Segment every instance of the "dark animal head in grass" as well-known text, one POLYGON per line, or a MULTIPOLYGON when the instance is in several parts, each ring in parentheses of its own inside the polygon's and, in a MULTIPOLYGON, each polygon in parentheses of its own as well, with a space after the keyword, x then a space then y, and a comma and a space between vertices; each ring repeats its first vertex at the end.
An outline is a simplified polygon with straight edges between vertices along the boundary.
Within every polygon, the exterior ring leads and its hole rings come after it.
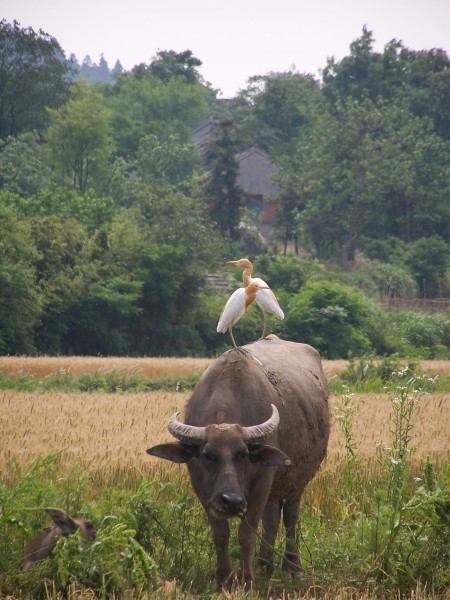
POLYGON ((24 569, 26 570, 32 567, 38 562, 50 556, 55 548, 58 536, 68 536, 75 533, 80 530, 81 536, 84 541, 93 541, 96 536, 96 527, 89 521, 80 517, 72 517, 62 510, 53 508, 44 509, 54 522, 53 526, 46 528, 44 532, 34 538, 27 543, 25 547, 25 558, 24 569))

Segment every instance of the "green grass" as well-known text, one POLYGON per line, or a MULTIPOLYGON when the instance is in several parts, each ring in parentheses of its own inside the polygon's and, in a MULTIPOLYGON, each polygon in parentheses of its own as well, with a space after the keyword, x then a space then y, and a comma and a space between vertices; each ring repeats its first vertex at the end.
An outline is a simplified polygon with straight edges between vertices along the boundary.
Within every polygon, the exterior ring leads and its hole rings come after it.
MULTIPOLYGON (((25 392, 45 391, 88 392, 121 393, 119 392, 174 391, 188 391, 193 389, 197 383, 201 375, 196 373, 149 378, 138 374, 128 374, 115 370, 105 373, 84 374, 79 376, 75 376, 69 373, 55 373, 43 379, 31 374, 10 376, 0 372, 0 389, 8 389, 25 392)), ((395 355, 379 359, 365 357, 351 360, 347 368, 328 382, 332 393, 341 393, 344 387, 354 392, 370 393, 387 391, 391 373, 395 371, 404 371, 403 377, 406 381, 412 376, 421 375, 427 381, 428 390, 443 393, 450 393, 450 375, 440 376, 433 381, 420 370, 418 361, 406 361, 395 355)))
POLYGON ((333 393, 341 393, 344 387, 353 392, 368 393, 390 392, 400 381, 406 384, 413 378, 419 378, 421 387, 429 392, 450 393, 450 375, 431 377, 421 370, 419 361, 410 360, 406 361, 395 354, 384 358, 365 357, 350 360, 346 369, 336 377, 329 381, 329 387, 333 393), (393 378, 392 373, 397 375, 393 378))
POLYGON ((0 372, 0 389, 8 389, 25 392, 45 391, 86 392, 94 392, 117 393, 123 392, 170 391, 185 391, 193 389, 200 378, 199 374, 195 373, 179 376, 154 377, 150 378, 139 375, 127 375, 114 370, 107 373, 84 374, 77 377, 67 373, 55 373, 43 379, 32 375, 20 375, 8 376, 0 372))
MULTIPOLYGON (((2 524, 0 534, 0 594, 14 598, 27 596, 44 597, 46 585, 63 592, 69 584, 76 584, 79 589, 94 590, 98 597, 120 596, 131 589, 136 595, 156 593, 158 573, 164 580, 176 580, 180 593, 203 597, 214 594, 213 576, 215 561, 208 524, 204 512, 184 479, 164 484, 156 481, 137 481, 133 488, 121 489, 105 487, 92 497, 89 481, 76 471, 62 478, 57 468, 57 457, 50 456, 32 466, 9 488, 1 487, 2 524), (43 509, 48 504, 63 507, 72 514, 81 514, 92 519, 99 527, 98 539, 85 551, 80 551, 78 539, 60 542, 52 559, 45 560, 31 572, 21 572, 22 548, 25 541, 49 523, 43 509)), ((327 591, 351 587, 379 598, 391 598, 400 590, 405 597, 421 584, 443 599, 449 582, 447 570, 449 542, 448 511, 450 499, 448 489, 449 471, 428 464, 415 475, 422 480, 408 485, 403 497, 401 522, 396 521, 388 491, 390 474, 364 472, 363 481, 350 483, 346 477, 330 477, 321 482, 335 501, 318 510, 311 506, 306 495, 301 520, 299 539, 305 573, 299 580, 288 580, 278 567, 272 578, 258 574, 256 582, 261 597, 289 595, 296 597, 313 589, 327 591)), ((231 554, 237 568, 239 553, 234 522, 232 529, 231 554)), ((283 549, 281 536, 275 548, 280 555, 283 549)))

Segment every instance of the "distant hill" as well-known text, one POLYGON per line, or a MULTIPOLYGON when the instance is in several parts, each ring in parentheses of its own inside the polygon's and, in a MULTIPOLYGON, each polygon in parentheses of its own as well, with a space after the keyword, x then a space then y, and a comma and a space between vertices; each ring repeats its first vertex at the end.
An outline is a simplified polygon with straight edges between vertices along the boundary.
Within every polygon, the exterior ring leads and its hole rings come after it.
POLYGON ((102 53, 98 64, 92 61, 90 56, 86 55, 81 64, 81 66, 77 58, 74 54, 71 54, 69 59, 73 66, 73 81, 84 79, 91 83, 102 83, 113 84, 115 81, 115 75, 119 73, 123 72, 123 67, 118 59, 111 70, 108 64, 102 53))

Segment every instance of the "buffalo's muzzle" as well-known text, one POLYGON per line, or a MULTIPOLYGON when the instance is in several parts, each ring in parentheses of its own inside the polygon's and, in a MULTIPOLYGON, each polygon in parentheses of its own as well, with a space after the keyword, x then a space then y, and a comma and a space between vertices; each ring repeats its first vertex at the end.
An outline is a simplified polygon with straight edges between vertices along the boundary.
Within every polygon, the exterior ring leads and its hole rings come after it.
POLYGON ((244 498, 240 494, 234 493, 222 493, 220 496, 221 505, 223 510, 227 512, 236 514, 239 512, 244 511, 246 507, 246 503, 244 498))

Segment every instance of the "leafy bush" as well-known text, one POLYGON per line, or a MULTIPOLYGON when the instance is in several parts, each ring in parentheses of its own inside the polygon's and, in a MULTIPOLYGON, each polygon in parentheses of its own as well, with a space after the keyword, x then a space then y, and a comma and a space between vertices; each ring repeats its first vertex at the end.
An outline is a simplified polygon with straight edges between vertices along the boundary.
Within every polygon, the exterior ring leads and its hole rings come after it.
POLYGON ((344 272, 338 273, 339 281, 346 284, 361 290, 370 298, 409 298, 418 296, 418 286, 410 270, 403 263, 381 262, 377 260, 372 260, 363 255, 358 255, 350 272, 344 272))
POLYGON ((381 297, 400 298, 408 298, 417 296, 418 292, 418 288, 417 283, 414 279, 410 271, 401 266, 387 263, 381 263, 376 266, 374 273, 374 278, 378 288, 381 297))
POLYGON ((291 304, 281 328, 285 338, 310 344, 319 350, 326 359, 346 358, 352 355, 362 355, 371 349, 371 341, 368 335, 371 327, 369 316, 369 303, 362 293, 357 290, 336 283, 321 281, 309 281, 298 294, 292 297, 291 304))
POLYGON ((317 261, 309 260, 302 260, 297 257, 276 255, 276 256, 263 255, 255 261, 255 272, 266 281, 272 289, 276 290, 282 287, 286 292, 297 293, 308 280, 324 276, 325 270, 324 266, 317 261))
POLYGON ((438 314, 430 314, 412 311, 394 313, 396 317, 391 320, 392 334, 404 343, 404 353, 424 358, 450 358, 450 318, 444 315, 438 314))
POLYGON ((135 588, 138 593, 147 590, 154 590, 157 586, 157 568, 156 564, 135 539, 135 531, 114 519, 109 518, 98 530, 96 540, 85 548, 81 548, 80 544, 81 540, 79 532, 67 538, 60 537, 55 548, 52 559, 47 561, 47 575, 55 581, 57 589, 65 589, 69 583, 74 582, 83 587, 96 590, 104 597, 110 594, 120 594, 128 589, 135 588))
MULTIPOLYGON (((379 359, 369 356, 364 356, 358 359, 352 358, 344 371, 340 373, 337 381, 331 382, 333 389, 342 384, 355 391, 364 392, 375 392, 384 390, 390 381, 394 372, 398 373, 402 372, 405 382, 410 378, 419 374, 418 364, 414 362, 409 361, 406 367, 397 353, 389 356, 379 359)), ((398 384, 398 374, 396 381, 398 384)))
POLYGON ((407 251, 406 260, 417 282, 422 298, 444 296, 449 293, 450 287, 447 271, 450 264, 450 245, 438 235, 421 238, 410 244, 407 251))

